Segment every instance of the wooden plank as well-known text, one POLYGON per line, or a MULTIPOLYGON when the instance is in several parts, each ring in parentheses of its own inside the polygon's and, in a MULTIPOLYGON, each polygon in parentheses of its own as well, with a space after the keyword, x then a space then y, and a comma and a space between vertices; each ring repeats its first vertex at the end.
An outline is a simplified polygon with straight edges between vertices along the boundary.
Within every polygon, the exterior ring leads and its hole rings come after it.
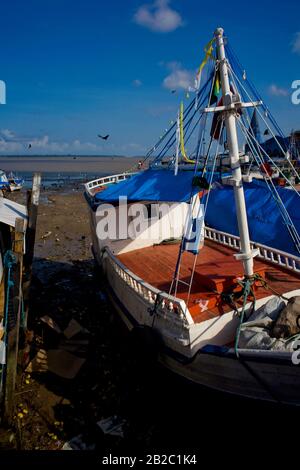
MULTIPOLYGON (((226 278, 236 279, 236 275, 242 275, 241 263, 235 260, 233 256, 235 252, 230 248, 206 240, 204 246, 197 259, 195 276, 189 300, 189 309, 194 321, 200 322, 212 316, 219 315, 231 309, 228 305, 221 302, 220 293, 215 291, 229 290, 230 285, 225 285, 226 278), (209 312, 201 312, 198 303, 202 300, 208 301, 209 312), (219 278, 222 280, 222 289, 218 289, 213 285, 208 284, 208 280, 215 281, 219 278)), ((160 245, 144 248, 119 255, 118 259, 131 271, 139 277, 160 290, 168 291, 174 271, 180 245, 160 245)), ((254 260, 255 271, 261 274, 266 273, 266 279, 269 285, 279 293, 283 293, 287 290, 299 289, 299 276, 259 260, 254 260)), ((180 273, 180 279, 189 282, 194 259, 194 254, 184 252, 182 258, 180 273)), ((186 301, 188 286, 179 283, 177 296, 186 301)), ((256 297, 260 298, 273 294, 270 290, 260 287, 256 292, 256 297)))
POLYGON ((41 180, 41 174, 36 172, 33 176, 33 181, 32 190, 27 191, 27 201, 28 217, 28 221, 26 235, 26 253, 24 259, 24 266, 27 272, 27 268, 31 269, 32 261, 33 263, 36 228, 38 209, 40 192, 41 180))
POLYGON ((27 324, 28 310, 28 304, 30 292, 30 287, 32 275, 32 266, 34 255, 34 251, 36 232, 36 228, 40 193, 41 179, 41 173, 35 173, 33 176, 33 181, 32 190, 27 191, 27 199, 28 221, 25 240, 26 250, 24 258, 24 266, 23 289, 24 306, 25 314, 25 324, 27 324))
MULTIPOLYGON (((14 398, 17 370, 18 349, 21 311, 22 303, 22 282, 23 260, 24 249, 25 223, 24 219, 16 219, 15 229, 13 235, 13 254, 15 258, 15 263, 11 270, 11 279, 13 283, 9 290, 7 296, 7 287, 6 289, 5 308, 8 308, 8 317, 6 326, 7 342, 6 370, 4 388, 4 408, 3 419, 6 424, 11 425, 15 407, 14 398)), ((6 279, 6 288, 8 281, 8 272, 7 268, 5 273, 6 279)))

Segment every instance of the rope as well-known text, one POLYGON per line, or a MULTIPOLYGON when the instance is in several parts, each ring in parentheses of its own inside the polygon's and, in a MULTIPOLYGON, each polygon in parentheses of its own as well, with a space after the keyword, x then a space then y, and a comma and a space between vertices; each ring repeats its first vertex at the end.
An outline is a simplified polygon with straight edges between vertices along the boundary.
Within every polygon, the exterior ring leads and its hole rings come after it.
MULTIPOLYGON (((238 349, 239 341, 241 330, 242 325, 244 320, 246 304, 250 293, 252 291, 252 287, 253 282, 256 282, 251 278, 247 278, 242 281, 238 281, 239 284, 242 284, 243 288, 242 296, 243 295, 244 296, 242 309, 240 315, 240 320, 239 325, 237 329, 234 348, 235 352, 237 358, 239 358, 239 354, 238 349)), ((253 306, 255 301, 254 299, 253 306)))
MULTIPOLYGON (((272 398, 275 402, 281 403, 281 400, 278 396, 264 379, 254 370, 250 366, 239 353, 239 348, 238 348, 241 330, 245 315, 246 305, 248 297, 251 292, 254 297, 252 304, 252 312, 255 307, 255 297, 252 288, 253 283, 258 279, 262 281, 267 284, 265 280, 258 274, 254 274, 251 278, 245 279, 243 281, 239 281, 239 284, 243 285, 243 296, 244 294, 243 306, 240 315, 240 320, 239 325, 237 329, 234 348, 235 354, 237 358, 241 364, 247 371, 257 382, 272 398)), ((280 297, 285 298, 285 297, 279 294, 280 297)))
MULTIPOLYGON (((262 114, 258 108, 257 111, 259 115, 267 127, 270 131, 272 135, 272 136, 280 149, 281 150, 284 157, 286 156, 286 151, 285 151, 275 135, 270 127, 262 114)), ((245 88, 234 71, 230 65, 231 64, 228 64, 230 69, 231 74, 235 77, 243 91, 244 91, 252 104, 254 105, 254 103, 250 95, 245 88)), ((295 175, 299 178, 299 175, 296 169, 293 165, 291 161, 289 159, 285 159, 291 167, 295 175)), ((260 145, 259 142, 258 145, 260 145)), ((269 155, 268 156, 270 159, 269 155)))
POLYGON ((242 309, 240 315, 240 322, 237 331, 235 341, 235 355, 239 358, 238 346, 239 342, 240 334, 242 325, 244 320, 246 303, 250 292, 254 299, 252 305, 252 311, 255 307, 255 295, 254 291, 252 287, 255 282, 260 281, 261 285, 260 287, 263 287, 269 290, 278 297, 279 297, 286 301, 290 300, 282 294, 281 294, 269 285, 265 279, 259 274, 255 273, 251 278, 247 278, 241 281, 238 281, 238 284, 242 286, 242 292, 238 294, 239 298, 242 294, 244 296, 242 309))
MULTIPOLYGON (((277 204, 282 217, 285 224, 298 252, 300 253, 300 238, 295 226, 285 206, 284 205, 282 200, 274 184, 272 178, 266 178, 264 174, 264 179, 266 183, 268 188, 273 196, 277 204)), ((263 163, 262 155, 256 155, 253 146, 253 139, 257 144, 257 142, 251 134, 243 123, 238 121, 239 126, 240 126, 242 131, 246 136, 249 145, 252 149, 253 156, 256 161, 258 165, 263 163)))
POLYGON ((180 145, 181 153, 185 161, 189 163, 195 163, 195 160, 192 160, 187 157, 185 149, 184 140, 183 118, 184 107, 183 102, 181 102, 180 107, 179 121, 180 127, 179 125, 180 135, 180 145))
MULTIPOLYGON (((284 140, 285 136, 284 135, 271 112, 263 100, 260 94, 253 83, 252 84, 251 80, 247 79, 246 82, 254 96, 256 96, 261 102, 262 100, 262 106, 265 111, 269 117, 270 120, 276 130, 284 140)), ((229 58, 231 63, 235 64, 240 71, 240 75, 243 76, 244 74, 244 69, 241 64, 238 58, 229 44, 225 45, 226 52, 229 58)))
MULTIPOLYGON (((195 97, 184 111, 184 131, 187 132, 194 118, 198 111, 206 100, 208 95, 206 94, 206 90, 211 80, 212 75, 211 73, 206 82, 201 89, 197 94, 198 99, 201 100, 198 105, 196 109, 192 108, 195 102, 195 97), (187 118, 192 111, 194 111, 191 117, 187 121, 187 118)), ((151 165, 154 165, 164 157, 172 146, 176 143, 176 128, 167 142, 153 161, 151 165)), ((186 140, 186 144, 191 136, 190 134, 186 140)), ((176 125, 176 120, 173 127, 173 129, 176 125)))
MULTIPOLYGON (((4 266, 7 270, 7 276, 6 295, 5 299, 4 320, 3 325, 5 330, 4 332, 5 354, 7 354, 8 340, 8 330, 9 324, 8 326, 9 306, 9 299, 10 289, 14 286, 14 282, 11 278, 11 271, 16 263, 16 258, 14 254, 11 250, 6 250, 4 257, 4 266)), ((1 375, 0 392, 2 392, 3 384, 5 376, 6 366, 6 356, 5 358, 5 364, 1 364, 1 375)))

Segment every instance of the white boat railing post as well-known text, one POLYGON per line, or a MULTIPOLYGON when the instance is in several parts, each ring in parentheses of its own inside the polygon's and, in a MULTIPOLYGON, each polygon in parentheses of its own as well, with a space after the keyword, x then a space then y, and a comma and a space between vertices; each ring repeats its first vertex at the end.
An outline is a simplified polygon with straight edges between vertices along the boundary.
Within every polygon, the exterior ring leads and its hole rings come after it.
POLYGON ((217 28, 215 34, 222 90, 223 99, 225 123, 227 134, 230 163, 232 174, 230 183, 233 186, 238 224, 241 245, 241 249, 240 253, 236 255, 236 258, 242 261, 244 269, 245 276, 249 277, 253 275, 253 258, 258 252, 251 250, 245 200, 242 179, 242 175, 240 163, 238 142, 236 124, 236 110, 234 105, 233 94, 230 87, 227 62, 224 45, 223 32, 223 28, 217 28))

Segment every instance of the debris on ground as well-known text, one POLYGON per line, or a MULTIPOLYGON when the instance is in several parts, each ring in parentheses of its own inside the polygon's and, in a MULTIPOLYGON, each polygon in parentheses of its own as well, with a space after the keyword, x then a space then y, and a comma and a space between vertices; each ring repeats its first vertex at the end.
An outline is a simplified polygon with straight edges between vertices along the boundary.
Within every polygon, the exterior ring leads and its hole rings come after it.
POLYGON ((117 416, 111 416, 111 417, 98 421, 97 424, 103 432, 105 434, 109 434, 114 436, 123 437, 124 437, 124 433, 123 429, 125 424, 126 424, 126 421, 117 416))
POLYGON ((30 373, 37 372, 47 372, 48 370, 48 361, 47 354, 46 350, 42 349, 38 350, 36 355, 29 363, 26 369, 26 372, 30 373))
POLYGON ((74 379, 75 377, 86 360, 85 358, 82 358, 61 349, 47 350, 48 362, 48 370, 53 373, 61 377, 68 379, 74 379))
POLYGON ((52 231, 48 231, 44 233, 41 238, 44 239, 48 238, 52 233, 52 231))
POLYGON ((39 319, 42 321, 59 334, 63 333, 62 332, 61 328, 58 325, 50 316, 46 315, 45 315, 39 319))
POLYGON ((69 323, 67 327, 63 332, 64 336, 68 339, 72 338, 74 336, 84 330, 86 332, 80 324, 73 318, 72 318, 69 323))
POLYGON ((90 444, 85 443, 83 440, 83 435, 81 434, 77 436, 68 441, 63 445, 62 450, 94 450, 96 446, 95 445, 94 443, 90 444))

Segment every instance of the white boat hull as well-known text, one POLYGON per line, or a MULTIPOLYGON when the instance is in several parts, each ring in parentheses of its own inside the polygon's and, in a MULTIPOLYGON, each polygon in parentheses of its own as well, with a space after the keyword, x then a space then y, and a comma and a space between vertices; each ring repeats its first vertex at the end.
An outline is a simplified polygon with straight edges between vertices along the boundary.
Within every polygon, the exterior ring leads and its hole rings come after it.
MULTIPOLYGON (((96 236, 96 214, 91 208, 90 213, 94 256, 101 268, 106 281, 109 298, 129 330, 137 328, 153 331, 153 338, 157 343, 157 355, 160 363, 177 374, 195 383, 221 391, 241 396, 296 405, 300 405, 300 367, 292 363, 292 352, 282 352, 255 350, 240 350, 240 358, 236 357, 234 350, 223 346, 233 341, 239 320, 236 313, 232 311, 216 318, 195 324, 183 300, 173 298, 171 303, 157 306, 156 302, 159 297, 165 295, 165 300, 169 298, 167 294, 161 293, 128 270, 96 236)), ((272 296, 257 301, 256 306, 262 305, 272 296)), ((286 296, 300 295, 300 290, 287 293, 286 296)))
MULTIPOLYGON (((173 372, 197 384, 220 391, 249 398, 295 405, 300 405, 300 367, 292 364, 291 353, 287 352, 240 350, 240 359, 237 359, 233 350, 226 351, 226 348, 214 347, 200 350, 191 358, 178 354, 178 350, 163 346, 159 352, 158 361, 173 372)), ((113 294, 111 288, 108 288, 108 294, 112 303, 129 330, 138 327, 136 323, 131 321, 134 317, 134 312, 130 312, 130 318, 127 310, 113 294)))

